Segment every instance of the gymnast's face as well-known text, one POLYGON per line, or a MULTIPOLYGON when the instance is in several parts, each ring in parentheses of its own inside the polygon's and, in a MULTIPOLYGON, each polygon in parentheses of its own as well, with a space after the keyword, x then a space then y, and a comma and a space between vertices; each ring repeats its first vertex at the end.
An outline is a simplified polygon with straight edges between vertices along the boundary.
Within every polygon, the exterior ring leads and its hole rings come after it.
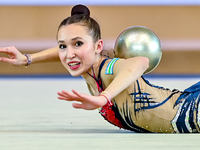
POLYGON ((59 56, 62 63, 72 76, 78 76, 82 75, 87 72, 96 61, 96 52, 98 48, 98 42, 94 43, 92 37, 92 36, 87 33, 87 28, 84 26, 77 24, 69 24, 71 25, 63 26, 61 27, 58 32, 58 36, 59 52, 59 56))

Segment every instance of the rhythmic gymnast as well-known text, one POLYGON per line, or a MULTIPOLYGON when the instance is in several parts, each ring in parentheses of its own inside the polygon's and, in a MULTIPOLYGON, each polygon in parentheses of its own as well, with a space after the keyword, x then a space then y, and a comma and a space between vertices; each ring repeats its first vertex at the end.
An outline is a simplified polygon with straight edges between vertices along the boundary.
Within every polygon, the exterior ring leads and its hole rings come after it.
POLYGON ((2 57, 1 56, 0 61, 10 63, 14 65, 27 65, 44 61, 49 61, 58 60, 58 56, 64 66, 72 76, 82 76, 86 82, 91 95, 82 93, 72 90, 72 92, 64 91, 58 92, 58 97, 60 100, 71 101, 75 101, 72 106, 75 108, 88 110, 99 109, 100 114, 110 123, 124 129, 142 133, 193 133, 200 132, 200 81, 183 91, 175 90, 171 90, 161 87, 153 85, 142 76, 145 71, 149 66, 149 59, 145 57, 137 57, 126 59, 113 58, 111 59, 101 55, 103 48, 103 42, 101 38, 100 28, 98 23, 94 19, 90 17, 90 12, 88 8, 82 5, 78 5, 72 8, 71 16, 62 21, 58 29, 57 37, 59 47, 53 48, 29 55, 23 55, 14 47, 10 47, 0 48, 0 52, 8 54, 10 58, 2 57))

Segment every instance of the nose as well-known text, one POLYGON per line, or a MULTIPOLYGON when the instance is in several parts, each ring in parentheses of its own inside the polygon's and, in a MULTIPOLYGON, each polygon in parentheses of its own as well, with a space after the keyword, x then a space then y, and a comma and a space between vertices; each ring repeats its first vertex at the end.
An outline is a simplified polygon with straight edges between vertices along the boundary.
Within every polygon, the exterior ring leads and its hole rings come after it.
POLYGON ((74 58, 76 55, 75 54, 75 50, 73 49, 74 48, 69 46, 66 53, 67 58, 70 59, 74 58))

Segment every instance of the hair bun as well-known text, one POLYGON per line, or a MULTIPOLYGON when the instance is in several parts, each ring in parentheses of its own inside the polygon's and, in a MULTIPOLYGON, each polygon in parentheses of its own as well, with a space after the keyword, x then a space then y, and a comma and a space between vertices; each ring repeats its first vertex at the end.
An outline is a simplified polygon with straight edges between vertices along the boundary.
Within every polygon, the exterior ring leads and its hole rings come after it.
POLYGON ((83 14, 89 16, 90 16, 90 11, 86 6, 79 4, 80 5, 76 5, 72 8, 71 12, 71 16, 78 14, 83 14))

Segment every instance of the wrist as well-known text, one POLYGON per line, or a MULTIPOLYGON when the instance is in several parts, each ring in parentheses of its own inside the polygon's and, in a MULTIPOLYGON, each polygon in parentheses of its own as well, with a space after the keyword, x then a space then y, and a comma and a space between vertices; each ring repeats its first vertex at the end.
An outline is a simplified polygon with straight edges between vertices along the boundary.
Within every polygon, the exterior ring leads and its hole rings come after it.
POLYGON ((109 102, 110 103, 112 98, 110 94, 106 91, 104 91, 98 96, 102 96, 107 100, 105 104, 109 102))
POLYGON ((104 90, 101 94, 106 96, 108 99, 108 101, 111 101, 112 98, 109 92, 105 91, 104 90))
POLYGON ((26 60, 25 66, 27 66, 31 64, 32 62, 32 58, 30 54, 23 53, 25 54, 22 55, 26 56, 27 59, 26 60))

